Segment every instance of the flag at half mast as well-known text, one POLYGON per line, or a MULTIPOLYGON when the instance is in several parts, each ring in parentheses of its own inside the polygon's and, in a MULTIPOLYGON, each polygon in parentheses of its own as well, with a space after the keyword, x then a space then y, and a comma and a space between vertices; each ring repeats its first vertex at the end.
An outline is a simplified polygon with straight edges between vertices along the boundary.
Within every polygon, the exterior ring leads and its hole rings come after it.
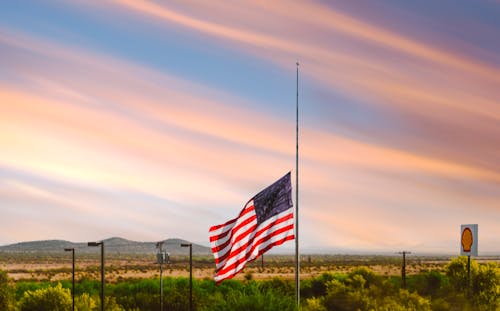
POLYGON ((286 241, 294 239, 294 221, 293 216, 290 172, 250 199, 238 216, 220 225, 212 226, 209 230, 209 237, 216 264, 216 274, 214 278, 217 283, 233 277, 245 267, 246 263, 255 259, 276 245, 281 245, 286 241))

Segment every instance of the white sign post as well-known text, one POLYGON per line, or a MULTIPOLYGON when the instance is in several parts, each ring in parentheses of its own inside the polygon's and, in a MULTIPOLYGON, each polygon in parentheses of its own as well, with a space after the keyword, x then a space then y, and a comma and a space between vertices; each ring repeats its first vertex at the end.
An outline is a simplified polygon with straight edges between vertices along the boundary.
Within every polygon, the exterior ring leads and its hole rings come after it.
POLYGON ((478 224, 461 224, 461 239, 460 254, 463 256, 478 256, 478 224))

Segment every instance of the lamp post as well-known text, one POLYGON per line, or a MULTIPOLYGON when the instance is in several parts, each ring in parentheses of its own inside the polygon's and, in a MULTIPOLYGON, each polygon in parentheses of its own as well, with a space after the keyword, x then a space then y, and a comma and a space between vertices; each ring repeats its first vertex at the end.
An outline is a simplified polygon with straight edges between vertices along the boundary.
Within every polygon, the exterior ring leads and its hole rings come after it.
POLYGON ((75 309, 75 249, 73 248, 65 248, 64 251, 71 251, 72 253, 72 310, 74 311, 75 309))
POLYGON ((101 288, 100 292, 101 306, 101 311, 104 311, 104 289, 105 285, 104 270, 104 242, 102 241, 100 242, 88 242, 88 246, 91 247, 95 247, 100 246, 101 248, 101 288))
POLYGON ((189 284, 190 288, 190 306, 189 310, 192 311, 193 309, 193 305, 192 286, 192 243, 183 243, 182 242, 181 247, 189 247, 189 254, 190 272, 189 284))

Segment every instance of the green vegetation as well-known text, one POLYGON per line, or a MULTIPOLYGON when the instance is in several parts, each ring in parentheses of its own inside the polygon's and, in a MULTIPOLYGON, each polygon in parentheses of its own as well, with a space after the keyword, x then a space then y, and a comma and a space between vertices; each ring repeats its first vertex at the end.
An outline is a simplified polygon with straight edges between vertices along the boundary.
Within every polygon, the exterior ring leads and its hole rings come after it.
POLYGON ((361 267, 346 275, 340 274, 335 275, 329 274, 325 274, 320 277, 303 282, 305 303, 304 310, 424 310, 431 310, 431 305, 429 299, 424 298, 414 291, 412 292, 400 289, 399 280, 392 278, 387 278, 377 275, 367 268, 361 267))
POLYGON ((14 288, 12 283, 9 279, 7 273, 1 270, 0 271, 0 310, 5 310, 7 311, 15 309, 14 288))
MULTIPOLYGON (((471 278, 470 283, 467 274, 467 258, 459 257, 454 259, 441 271, 432 270, 408 276, 406 289, 401 289, 401 281, 399 277, 380 275, 365 267, 358 267, 348 273, 325 273, 317 277, 307 279, 301 281, 302 311, 352 310, 500 310, 500 266, 496 263, 478 264, 474 259, 471 263, 471 278)), ((207 311, 218 310, 277 310, 281 311, 296 310, 293 280, 275 279, 258 281, 248 272, 243 281, 227 280, 218 286, 210 279, 195 279, 193 285, 194 309, 207 311)), ((0 310, 71 310, 70 282, 33 282, 21 281, 15 284, 10 281, 5 272, 0 271, 0 310)), ((106 284, 106 310, 159 310, 160 291, 158 279, 129 279, 113 284, 106 284)), ((187 310, 189 293, 189 283, 187 278, 168 278, 164 278, 164 302, 166 310, 187 310)), ((76 283, 76 309, 82 311, 93 311, 99 309, 99 281, 84 279, 76 283)))
POLYGON ((70 291, 62 287, 60 283, 55 286, 50 286, 45 288, 41 288, 33 291, 29 290, 25 292, 19 302, 19 311, 63 311, 71 309, 72 303, 70 291))
POLYGON ((302 294, 305 299, 304 311, 321 310, 493 310, 500 310, 500 267, 495 263, 479 264, 473 260, 471 264, 471 281, 469 286, 467 274, 467 257, 458 257, 450 262, 445 268, 445 274, 435 271, 424 272, 408 277, 407 290, 400 289, 401 285, 401 279, 393 277, 383 277, 374 273, 368 269, 361 267, 348 274, 324 274, 320 277, 302 281, 302 294))

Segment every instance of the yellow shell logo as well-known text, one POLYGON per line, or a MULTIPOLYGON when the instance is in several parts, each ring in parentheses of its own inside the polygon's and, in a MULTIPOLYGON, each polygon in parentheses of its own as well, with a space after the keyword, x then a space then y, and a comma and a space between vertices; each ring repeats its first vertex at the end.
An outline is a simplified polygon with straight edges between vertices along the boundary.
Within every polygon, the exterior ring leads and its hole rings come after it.
POLYGON ((473 235, 471 230, 467 227, 462 231, 461 244, 464 252, 469 252, 471 251, 471 247, 473 243, 473 235))

